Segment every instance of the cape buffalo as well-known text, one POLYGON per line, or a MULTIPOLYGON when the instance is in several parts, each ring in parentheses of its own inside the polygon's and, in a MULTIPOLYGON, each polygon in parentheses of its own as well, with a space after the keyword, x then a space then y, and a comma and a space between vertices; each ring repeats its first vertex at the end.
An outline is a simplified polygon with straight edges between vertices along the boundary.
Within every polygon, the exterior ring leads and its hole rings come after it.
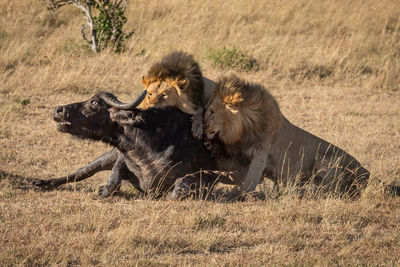
POLYGON ((87 101, 56 107, 54 111, 54 119, 57 123, 58 130, 80 138, 102 141, 111 145, 116 148, 86 166, 83 172, 79 169, 74 175, 48 180, 38 180, 35 185, 45 188, 51 188, 65 183, 72 178, 76 181, 89 177, 101 169, 112 169, 108 184, 100 189, 100 195, 109 196, 119 185, 122 179, 130 181, 135 188, 142 192, 152 192, 158 195, 165 192, 172 191, 171 198, 180 198, 188 193, 193 189, 206 188, 221 178, 226 183, 230 183, 229 179, 223 177, 215 172, 216 164, 200 140, 194 139, 191 132, 191 124, 190 115, 185 113, 174 107, 154 108, 143 110, 135 108, 142 99, 145 93, 136 101, 130 104, 121 103, 112 93, 102 92, 93 96, 87 101))

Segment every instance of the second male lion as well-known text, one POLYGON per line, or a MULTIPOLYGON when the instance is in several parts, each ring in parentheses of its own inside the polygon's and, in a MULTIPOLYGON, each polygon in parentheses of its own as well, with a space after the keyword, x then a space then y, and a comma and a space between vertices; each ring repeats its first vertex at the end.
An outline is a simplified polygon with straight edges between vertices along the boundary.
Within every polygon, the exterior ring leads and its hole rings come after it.
POLYGON ((274 99, 261 85, 248 83, 232 75, 223 77, 217 82, 215 92, 207 104, 204 118, 205 132, 209 140, 216 140, 222 144, 224 154, 218 157, 218 167, 227 170, 240 170, 235 179, 235 183, 240 186, 242 192, 252 192, 264 176, 271 178, 275 184, 281 183, 285 184, 290 183, 303 184, 310 181, 327 189, 336 192, 353 194, 366 185, 370 173, 356 159, 341 149, 291 124, 281 113, 277 103, 274 99))
POLYGON ((192 115, 192 132, 195 138, 201 139, 203 132, 203 120, 202 118, 204 102, 204 83, 202 73, 198 64, 191 55, 183 52, 173 52, 163 57, 159 62, 151 66, 147 74, 142 79, 142 83, 147 91, 147 96, 139 107, 144 108, 166 106, 175 106, 184 112, 192 115))

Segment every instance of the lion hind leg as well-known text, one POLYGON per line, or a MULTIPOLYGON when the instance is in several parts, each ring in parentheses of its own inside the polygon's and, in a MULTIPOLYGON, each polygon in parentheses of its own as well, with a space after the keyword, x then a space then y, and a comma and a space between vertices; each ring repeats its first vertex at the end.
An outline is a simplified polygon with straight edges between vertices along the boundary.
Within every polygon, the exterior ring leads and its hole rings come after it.
POLYGON ((343 157, 326 157, 316 163, 316 167, 312 179, 313 183, 318 186, 318 191, 324 193, 331 192, 335 194, 342 195, 351 196, 351 197, 359 195, 361 190, 366 186, 369 176, 369 172, 363 168, 360 164, 355 164, 354 159, 349 161, 346 160, 345 154, 343 157))

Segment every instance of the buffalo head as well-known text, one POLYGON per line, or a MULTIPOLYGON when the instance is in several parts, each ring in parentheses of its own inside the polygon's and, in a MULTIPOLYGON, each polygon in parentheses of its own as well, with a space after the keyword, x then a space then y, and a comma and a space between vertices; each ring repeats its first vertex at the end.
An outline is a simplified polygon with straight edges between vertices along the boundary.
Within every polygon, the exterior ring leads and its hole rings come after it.
POLYGON ((75 136, 83 138, 88 138, 97 140, 101 137, 105 135, 107 131, 111 130, 113 123, 111 118, 111 114, 120 110, 131 110, 138 106, 143 100, 146 94, 145 90, 137 99, 127 104, 121 102, 112 94, 108 92, 101 92, 95 95, 88 100, 83 102, 79 102, 62 106, 55 107, 53 117, 57 124, 57 128, 59 131, 69 133, 75 136))

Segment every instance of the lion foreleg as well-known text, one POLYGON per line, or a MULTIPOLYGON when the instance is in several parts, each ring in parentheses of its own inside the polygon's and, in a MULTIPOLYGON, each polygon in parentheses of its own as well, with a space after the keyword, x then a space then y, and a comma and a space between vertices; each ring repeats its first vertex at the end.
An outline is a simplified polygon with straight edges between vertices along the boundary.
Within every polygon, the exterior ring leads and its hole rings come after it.
POLYGON ((192 134, 196 139, 201 140, 203 135, 203 108, 201 108, 195 112, 192 116, 192 134))
POLYGON ((250 192, 254 191, 260 180, 266 167, 267 159, 267 154, 265 150, 257 150, 252 158, 252 159, 247 169, 247 172, 244 180, 243 181, 241 187, 240 185, 241 192, 250 192))

